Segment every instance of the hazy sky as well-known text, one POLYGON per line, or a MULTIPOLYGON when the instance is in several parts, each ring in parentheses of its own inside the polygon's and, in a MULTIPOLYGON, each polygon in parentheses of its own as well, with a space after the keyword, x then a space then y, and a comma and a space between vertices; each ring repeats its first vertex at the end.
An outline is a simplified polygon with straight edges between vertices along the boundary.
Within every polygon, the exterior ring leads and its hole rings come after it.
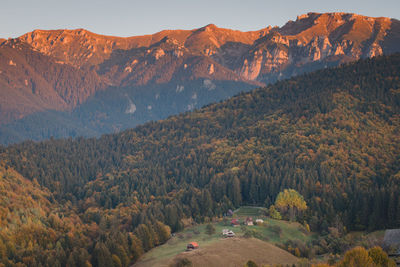
POLYGON ((288 20, 295 20, 297 15, 309 12, 348 12, 377 17, 382 16, 400 19, 400 0, 328 0, 200 0, 150 0, 132 1, 124 0, 0 0, 0 38, 16 37, 36 29, 67 29, 84 28, 96 33, 120 36, 128 36, 150 34, 166 29, 191 29, 201 27, 208 24, 213 23, 220 27, 236 29, 244 31, 261 29, 269 25, 274 26, 281 26, 288 20))

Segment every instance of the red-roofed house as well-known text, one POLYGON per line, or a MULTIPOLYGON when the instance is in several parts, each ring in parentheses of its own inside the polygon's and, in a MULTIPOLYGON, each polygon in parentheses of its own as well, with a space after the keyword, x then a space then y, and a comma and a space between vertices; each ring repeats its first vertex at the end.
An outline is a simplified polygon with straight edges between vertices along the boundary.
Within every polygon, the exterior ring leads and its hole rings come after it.
POLYGON ((239 226, 240 224, 239 220, 237 219, 232 219, 231 221, 231 225, 234 226, 239 226))
POLYGON ((197 242, 192 242, 188 244, 187 245, 187 250, 193 250, 199 248, 199 246, 197 242))

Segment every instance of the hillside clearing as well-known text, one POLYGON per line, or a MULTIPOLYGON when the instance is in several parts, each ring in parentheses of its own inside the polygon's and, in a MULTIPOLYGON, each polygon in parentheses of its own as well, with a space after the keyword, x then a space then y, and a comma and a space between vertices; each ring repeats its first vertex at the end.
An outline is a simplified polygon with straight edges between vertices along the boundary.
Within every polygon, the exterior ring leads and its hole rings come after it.
MULTIPOLYGON (((246 252, 243 248, 235 253, 235 246, 238 244, 248 245, 244 240, 258 240, 255 244, 267 244, 277 249, 276 245, 280 245, 289 240, 299 240, 305 244, 316 237, 311 233, 308 233, 302 225, 296 222, 290 222, 272 219, 265 216, 265 208, 259 207, 249 207, 245 206, 236 210, 233 217, 226 217, 221 221, 212 223, 215 229, 215 233, 211 235, 206 234, 206 224, 195 225, 187 228, 181 232, 177 233, 165 244, 155 248, 146 253, 134 266, 144 267, 151 266, 166 266, 181 257, 196 255, 193 261, 202 264, 209 264, 199 259, 200 255, 204 255, 202 251, 208 252, 209 248, 217 248, 224 247, 221 253, 217 252, 215 258, 219 257, 223 258, 230 254, 224 248, 230 248, 234 249, 230 253, 240 254, 249 261, 248 255, 253 255, 246 252), (233 219, 238 219, 242 224, 247 217, 252 217, 254 221, 257 219, 263 219, 264 223, 252 226, 246 226, 232 227, 229 222, 233 219), (224 242, 231 239, 222 238, 222 229, 232 229, 237 236, 231 240, 240 240, 230 246, 230 241, 224 242), (184 253, 187 244, 193 241, 198 242, 200 246, 199 253, 184 253), (254 238, 242 238, 246 234, 254 238)), ((233 262, 240 262, 242 256, 236 255, 233 262)), ((285 259, 278 257, 276 263, 286 263, 285 259)), ((258 250, 254 251, 254 259, 263 259, 257 256, 258 250)), ((267 260, 271 257, 264 256, 267 260)), ((260 253, 260 255, 265 255, 265 253, 260 253)), ((248 248, 252 248, 251 244, 248 248)), ((278 253, 277 255, 283 255, 278 253)))
POLYGON ((229 238, 225 239, 221 238, 218 241, 202 247, 196 250, 187 252, 182 252, 175 256, 174 258, 156 262, 154 261, 141 261, 134 265, 136 267, 147 267, 154 266, 165 267, 169 266, 178 260, 186 258, 192 262, 193 266, 206 266, 210 267, 227 266, 242 266, 250 259, 260 265, 267 264, 292 264, 297 263, 298 259, 290 253, 279 248, 269 243, 253 238, 229 238))

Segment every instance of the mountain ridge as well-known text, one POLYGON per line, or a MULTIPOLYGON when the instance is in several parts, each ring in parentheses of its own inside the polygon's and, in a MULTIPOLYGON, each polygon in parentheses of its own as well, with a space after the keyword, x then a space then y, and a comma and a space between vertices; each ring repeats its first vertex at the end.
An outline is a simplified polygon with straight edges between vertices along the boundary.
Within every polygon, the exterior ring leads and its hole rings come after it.
MULTIPOLYGON (((400 21, 383 17, 375 18, 349 13, 315 13, 311 12, 297 17, 297 21, 290 21, 281 27, 267 27, 259 30, 245 32, 217 27, 213 24, 190 30, 165 30, 150 35, 123 37, 100 35, 83 29, 67 30, 36 30, 16 38, 3 41, 0 45, 0 83, 3 99, 0 105, 0 124, 3 128, 0 132, 0 142, 5 143, 9 138, 5 132, 15 132, 21 119, 29 118, 32 126, 45 127, 28 116, 43 112, 61 111, 68 120, 51 120, 47 124, 51 126, 47 134, 35 136, 34 140, 52 137, 68 137, 68 135, 59 135, 55 129, 64 128, 71 133, 70 122, 74 123, 77 130, 85 121, 98 121, 109 129, 121 130, 149 120, 157 120, 176 113, 199 108, 204 104, 223 100, 237 93, 307 72, 369 57, 400 52, 400 21), (152 107, 164 105, 164 99, 172 99, 170 104, 157 114, 152 107), (94 106, 85 113, 78 113, 88 107, 90 102, 102 102, 104 107, 94 106), (118 118, 130 114, 123 123, 117 125, 118 118), (113 100, 100 98, 112 94, 116 95, 113 100), (34 53, 34 59, 18 61, 34 53), (131 102, 136 108, 130 110, 131 102), (165 95, 163 100, 159 95, 165 95)), ((93 132, 106 133, 98 127, 93 126, 93 132)), ((31 136, 25 131, 21 131, 22 136, 31 136)))
MULTIPOLYGON (((139 36, 123 37, 110 36, 97 34, 84 29, 66 30, 36 30, 16 38, 25 41, 44 54, 49 54, 66 63, 79 67, 97 64, 99 60, 105 61, 104 56, 109 55, 114 49, 129 50, 135 48, 152 46, 165 38, 174 39, 182 46, 188 49, 194 49, 198 53, 212 57, 216 53, 215 48, 220 48, 230 41, 250 45, 254 45, 256 41, 271 33, 279 33, 281 38, 270 38, 268 41, 291 46, 290 42, 297 41, 297 46, 304 46, 315 40, 325 36, 324 45, 335 46, 329 42, 348 41, 342 44, 336 44, 335 50, 331 52, 336 55, 344 53, 343 49, 352 44, 357 45, 363 41, 370 41, 367 53, 371 56, 383 54, 376 46, 376 41, 382 41, 385 34, 392 24, 400 25, 398 20, 384 17, 373 18, 352 13, 315 13, 312 12, 298 16, 296 21, 290 21, 280 28, 270 26, 259 30, 242 32, 242 31, 220 28, 212 24, 192 30, 165 30, 152 34, 139 36), (73 50, 66 50, 65 47, 71 47, 78 44, 70 43, 80 41, 79 45, 84 49, 80 54, 73 50), (63 48, 63 55, 57 50, 63 48), (96 52, 101 57, 96 59, 96 52), (100 44, 102 49, 97 48, 100 44)), ((349 51, 353 57, 367 56, 365 52, 357 50, 359 47, 353 47, 353 51, 349 51)))

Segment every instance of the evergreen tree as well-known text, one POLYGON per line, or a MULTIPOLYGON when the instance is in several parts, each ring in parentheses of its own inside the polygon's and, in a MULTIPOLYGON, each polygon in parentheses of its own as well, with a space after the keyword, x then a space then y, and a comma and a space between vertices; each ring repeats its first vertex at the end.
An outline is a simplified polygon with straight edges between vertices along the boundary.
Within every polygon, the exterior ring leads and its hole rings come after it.
POLYGON ((101 242, 97 242, 97 243, 93 251, 93 255, 92 262, 93 267, 108 267, 113 266, 113 262, 111 254, 106 246, 101 242))
POLYGON ((241 189, 239 179, 235 176, 233 179, 231 186, 232 186, 232 197, 231 195, 232 202, 235 207, 239 207, 242 201, 241 194, 241 189))
POLYGON ((141 240, 144 251, 147 251, 154 247, 154 237, 148 226, 144 224, 142 224, 138 226, 135 231, 135 235, 141 240))

